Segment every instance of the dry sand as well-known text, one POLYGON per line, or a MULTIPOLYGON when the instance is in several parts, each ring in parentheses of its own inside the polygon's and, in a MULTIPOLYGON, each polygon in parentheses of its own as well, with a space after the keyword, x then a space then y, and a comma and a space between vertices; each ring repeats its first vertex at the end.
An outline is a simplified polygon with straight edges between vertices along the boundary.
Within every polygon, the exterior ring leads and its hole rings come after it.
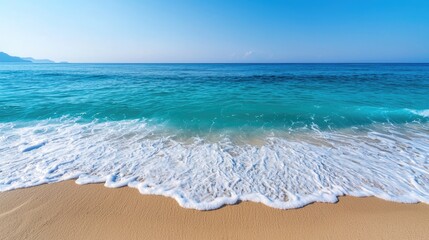
POLYGON ((361 198, 343 197, 337 204, 315 203, 300 209, 288 210, 278 210, 259 204, 246 202, 212 211, 198 211, 181 208, 174 200, 159 196, 144 196, 139 194, 137 190, 128 188, 109 189, 99 184, 80 186, 71 181, 0 193, 0 239, 149 239, 429 239, 429 204, 403 204, 388 202, 374 198, 361 198))

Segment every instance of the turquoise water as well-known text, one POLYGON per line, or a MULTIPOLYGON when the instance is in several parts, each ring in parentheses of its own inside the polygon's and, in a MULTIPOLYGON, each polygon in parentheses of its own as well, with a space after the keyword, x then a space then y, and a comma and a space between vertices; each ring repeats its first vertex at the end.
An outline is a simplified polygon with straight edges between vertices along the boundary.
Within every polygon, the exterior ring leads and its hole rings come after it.
POLYGON ((405 202, 429 201, 429 126, 429 64, 0 64, 0 118, 1 144, 0 191, 75 178, 78 183, 103 182, 112 187, 127 185, 147 194, 160 194, 173 197, 183 206, 200 209, 210 209, 241 200, 259 201, 271 206, 282 208, 296 207, 314 201, 335 201, 337 195, 373 195, 386 199, 405 202))
POLYGON ((0 121, 4 122, 36 120, 66 116, 80 117, 84 120, 114 121, 128 119, 144 119, 191 131, 204 131, 230 129, 283 129, 307 127, 314 123, 322 129, 348 127, 379 122, 401 123, 428 120, 408 110, 419 111, 429 109, 429 66, 424 64, 419 65, 371 64, 290 64, 286 65, 196 64, 156 64, 152 65, 104 64, 31 65, 27 64, 0 65, 0 102, 1 110, 0 121))

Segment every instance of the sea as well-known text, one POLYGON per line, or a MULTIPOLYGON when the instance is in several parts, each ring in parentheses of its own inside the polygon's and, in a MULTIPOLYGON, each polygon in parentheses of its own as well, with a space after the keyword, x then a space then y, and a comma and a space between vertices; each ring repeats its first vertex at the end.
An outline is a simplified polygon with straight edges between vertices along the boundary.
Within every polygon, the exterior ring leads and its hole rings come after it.
POLYGON ((209 210, 244 201, 259 202, 271 207, 285 209, 302 207, 313 202, 336 202, 339 196, 372 196, 391 201, 408 203, 429 202, 429 64, 48 64, 0 63, 0 192, 74 179, 77 184, 101 183, 110 188, 128 187, 135 188, 142 194, 162 195, 173 198, 183 207, 204 210, 209 210))

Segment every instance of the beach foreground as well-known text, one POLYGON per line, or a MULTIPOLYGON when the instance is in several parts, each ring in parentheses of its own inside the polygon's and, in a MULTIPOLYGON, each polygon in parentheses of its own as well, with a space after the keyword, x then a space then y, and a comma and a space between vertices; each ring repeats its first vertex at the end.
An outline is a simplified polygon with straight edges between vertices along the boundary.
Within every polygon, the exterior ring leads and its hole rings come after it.
POLYGON ((286 210, 279 210, 255 203, 246 202, 212 211, 200 211, 181 208, 174 200, 160 196, 141 195, 135 189, 129 188, 109 189, 100 184, 78 186, 72 181, 57 183, 0 193, 0 239, 425 239, 429 233, 427 226, 429 219, 429 204, 403 204, 385 201, 374 198, 341 197, 337 204, 315 203, 300 209, 286 210))

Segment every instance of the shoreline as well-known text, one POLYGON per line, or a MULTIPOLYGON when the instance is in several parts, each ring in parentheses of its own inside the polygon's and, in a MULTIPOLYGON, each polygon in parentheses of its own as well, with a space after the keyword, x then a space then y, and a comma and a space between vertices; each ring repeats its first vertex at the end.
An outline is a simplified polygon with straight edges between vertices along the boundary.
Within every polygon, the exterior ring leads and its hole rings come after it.
POLYGON ((362 198, 348 197, 340 197, 338 204, 314 203, 298 209, 281 210, 269 207, 259 203, 244 202, 234 205, 228 205, 216 210, 208 211, 200 211, 180 207, 174 199, 161 196, 141 195, 137 190, 128 187, 109 189, 100 184, 76 185, 73 180, 9 191, 0 193, 0 239, 169 239, 329 239, 425 239, 429 233, 426 222, 429 222, 429 205, 423 203, 409 204, 390 202, 371 197, 362 198))

